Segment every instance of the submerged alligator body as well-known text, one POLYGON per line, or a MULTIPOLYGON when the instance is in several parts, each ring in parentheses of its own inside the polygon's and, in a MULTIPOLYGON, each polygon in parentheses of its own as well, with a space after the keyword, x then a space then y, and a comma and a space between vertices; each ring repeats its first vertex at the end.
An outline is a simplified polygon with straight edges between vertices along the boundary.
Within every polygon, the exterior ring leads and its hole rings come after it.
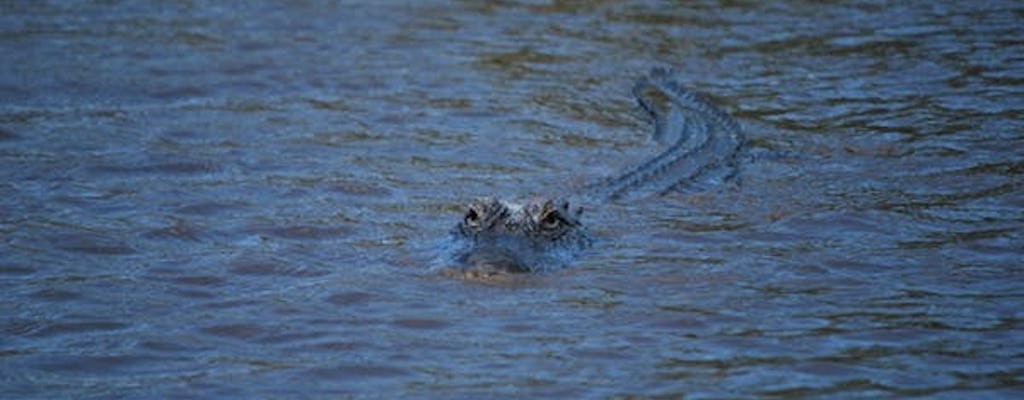
MULTIPOLYGON (((733 177, 737 170, 736 159, 743 140, 740 127, 730 116, 673 80, 669 70, 657 69, 636 83, 632 91, 639 104, 653 119, 655 140, 668 148, 641 165, 617 177, 592 184, 576 196, 603 201, 659 195, 674 191, 719 184, 733 177)), ((471 203, 462 220, 452 230, 438 267, 448 271, 480 273, 536 272, 564 268, 591 246, 592 240, 580 219, 582 208, 572 209, 568 201, 560 199, 531 199, 524 202, 514 202, 490 198, 481 198, 471 203)))

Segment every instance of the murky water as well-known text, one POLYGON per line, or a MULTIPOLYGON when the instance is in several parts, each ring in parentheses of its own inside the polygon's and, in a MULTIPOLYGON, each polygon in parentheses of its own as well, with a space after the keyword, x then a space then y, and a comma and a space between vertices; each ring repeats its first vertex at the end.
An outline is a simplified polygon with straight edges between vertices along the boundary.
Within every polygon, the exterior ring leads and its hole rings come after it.
POLYGON ((1024 68, 1024 7, 1015 2, 818 3, 814 2, 538 2, 486 5, 477 2, 200 4, 17 2, 0 5, 0 276, 0 386, 5 397, 307 397, 358 395, 377 397, 604 397, 627 395, 704 398, 780 396, 1000 398, 1021 396, 1024 389, 1024 68), (628 93, 634 80, 656 66, 670 66, 743 124, 752 154, 735 186, 583 206, 596 246, 569 270, 492 282, 465 282, 425 271, 468 199, 556 194, 614 175, 656 153, 648 122, 628 93))

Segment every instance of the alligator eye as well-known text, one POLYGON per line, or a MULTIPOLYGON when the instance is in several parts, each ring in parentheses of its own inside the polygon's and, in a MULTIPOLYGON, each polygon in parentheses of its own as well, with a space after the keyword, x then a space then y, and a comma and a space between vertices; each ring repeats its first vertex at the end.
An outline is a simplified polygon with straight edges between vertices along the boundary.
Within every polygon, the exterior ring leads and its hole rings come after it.
POLYGON ((464 218, 464 223, 470 226, 476 226, 479 222, 480 216, 478 212, 477 212, 475 208, 471 208, 466 214, 464 218))
POLYGON ((553 229, 558 227, 562 223, 562 219, 560 217, 557 212, 552 211, 545 214, 540 223, 541 228, 546 229, 553 229))

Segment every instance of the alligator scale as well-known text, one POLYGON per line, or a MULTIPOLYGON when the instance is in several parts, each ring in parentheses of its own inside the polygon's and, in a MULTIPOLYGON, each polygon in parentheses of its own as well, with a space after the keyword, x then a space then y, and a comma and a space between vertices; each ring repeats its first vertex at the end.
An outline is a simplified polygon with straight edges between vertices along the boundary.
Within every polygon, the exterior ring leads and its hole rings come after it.
MULTIPOLYGON (((629 197, 643 197, 722 183, 734 176, 737 170, 736 161, 743 139, 740 127, 733 118, 672 79, 670 70, 656 69, 646 77, 639 79, 632 91, 639 104, 653 119, 655 141, 668 147, 655 157, 615 178, 608 179, 586 186, 582 192, 570 195, 596 201, 612 201, 629 197)), ((483 273, 535 272, 564 268, 592 245, 592 241, 581 219, 582 208, 573 208, 566 199, 538 198, 515 202, 492 198, 480 198, 470 204, 462 219, 452 230, 438 267, 448 271, 483 273)))

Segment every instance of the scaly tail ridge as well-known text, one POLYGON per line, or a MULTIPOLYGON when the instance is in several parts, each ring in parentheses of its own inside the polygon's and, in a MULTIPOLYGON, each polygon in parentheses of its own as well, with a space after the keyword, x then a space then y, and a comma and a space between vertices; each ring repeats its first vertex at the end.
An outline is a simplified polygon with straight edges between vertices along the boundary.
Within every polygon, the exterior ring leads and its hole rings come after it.
POLYGON ((617 199, 627 197, 642 197, 653 194, 659 194, 704 185, 703 178, 719 183, 735 174, 735 157, 742 143, 742 132, 738 123, 730 116, 671 78, 672 73, 666 69, 654 69, 649 76, 639 80, 632 90, 639 104, 652 118, 654 126, 653 139, 670 146, 657 156, 617 177, 592 186, 591 191, 609 199, 617 199), (655 99, 655 95, 662 98, 660 103, 655 99))

